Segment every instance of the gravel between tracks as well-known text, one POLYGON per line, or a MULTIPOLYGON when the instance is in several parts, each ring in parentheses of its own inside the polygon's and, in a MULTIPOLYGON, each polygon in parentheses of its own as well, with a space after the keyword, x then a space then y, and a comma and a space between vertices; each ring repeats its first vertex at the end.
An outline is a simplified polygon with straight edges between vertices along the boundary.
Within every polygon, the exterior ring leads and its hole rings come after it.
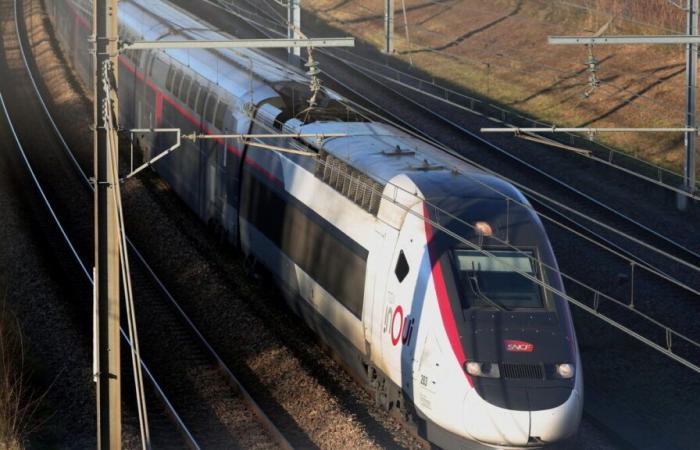
MULTIPOLYGON (((0 112, 0 234, 0 278, 3 284, 3 296, 20 321, 31 374, 32 387, 35 395, 42 396, 38 412, 33 418, 32 431, 24 445, 28 448, 53 448, 80 449, 95 447, 95 400, 92 379, 91 320, 87 320, 74 305, 84 300, 89 309, 91 290, 86 278, 76 275, 79 269, 47 211, 20 158, 19 152, 4 115, 0 112)), ((0 4, 0 56, 3 82, 13 81, 16 69, 21 68, 16 38, 11 2, 3 0, 0 4)), ((124 428, 124 449, 136 448, 135 429, 127 424, 124 428)), ((7 84, 3 83, 2 95, 8 95, 7 84)))
POLYGON ((52 226, 51 219, 43 208, 33 186, 27 178, 3 115, 0 119, 0 238, 0 294, 21 323, 28 365, 32 374, 30 387, 36 396, 46 393, 31 424, 35 429, 25 444, 30 448, 37 447, 89 448, 95 446, 94 393, 91 384, 92 365, 89 341, 79 331, 83 326, 68 306, 73 296, 90 293, 65 282, 68 273, 54 264, 57 259, 71 257, 64 249, 60 249, 60 238, 52 226))
MULTIPOLYGON (((132 276, 139 304, 141 331, 141 354, 180 416, 203 448, 244 448, 267 449, 276 447, 242 397, 229 383, 223 374, 169 305, 163 295, 140 264, 132 264, 132 276)), ((52 142, 53 146, 29 133, 25 125, 21 127, 20 136, 33 148, 29 157, 36 165, 37 175, 52 191, 49 196, 58 206, 57 211, 64 220, 70 234, 84 227, 88 229, 82 234, 73 233, 72 237, 84 259, 91 260, 91 196, 66 158, 61 147, 52 142), (35 150, 41 146, 44 151, 39 153, 35 150), (53 158, 56 170, 50 166, 53 158)), ((38 1, 19 3, 27 7, 26 30, 38 61, 50 60, 52 53, 51 40, 43 28, 44 22, 36 14, 41 5, 38 1), (34 14, 29 13, 34 8, 34 14)), ((157 400, 148 404, 151 417, 153 444, 157 448, 183 445, 183 441, 172 433, 174 426, 163 420, 161 405, 157 400)), ((131 381, 128 352, 123 348, 123 381, 125 406, 133 406, 133 394, 129 395, 131 381)), ((39 107, 26 78, 20 81, 19 69, 17 86, 26 91, 28 105, 33 105, 35 112, 39 107)), ((39 112, 36 130, 45 130, 43 139, 52 139, 53 131, 46 127, 46 118, 39 112)), ((125 411, 125 424, 133 425, 133 411, 125 411)), ((44 69, 53 78, 56 66, 47 65, 44 69)), ((18 117, 23 113, 14 96, 14 109, 18 117)), ((67 80, 60 80, 58 84, 65 95, 67 80)), ((70 97, 62 96, 64 103, 70 103, 70 97)))
MULTIPOLYGON (((222 247, 159 179, 150 173, 126 183, 123 188, 127 226, 130 236, 177 297, 183 307, 273 420, 296 446, 303 448, 371 448, 398 447, 419 448, 425 444, 414 438, 396 422, 374 407, 371 399, 322 349, 300 320, 281 304, 281 296, 276 290, 245 278, 243 259, 222 247)), ((69 143, 77 151, 82 167, 90 167, 91 142, 88 125, 90 107, 82 90, 58 55, 52 39, 42 39, 40 33, 47 23, 43 15, 32 25, 39 45, 33 50, 53 101, 51 108, 61 113, 55 115, 69 143)))

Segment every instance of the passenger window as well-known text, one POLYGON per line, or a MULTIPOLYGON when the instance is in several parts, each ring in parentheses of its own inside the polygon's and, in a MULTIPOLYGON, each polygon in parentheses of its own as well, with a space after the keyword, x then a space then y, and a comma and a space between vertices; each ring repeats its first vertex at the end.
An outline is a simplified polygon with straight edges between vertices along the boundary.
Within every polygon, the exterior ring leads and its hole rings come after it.
MULTIPOLYGON (((131 51, 131 58, 135 65, 135 67, 139 68, 140 66, 141 60, 143 53, 142 51, 136 50, 135 51, 131 51)), ((135 42, 135 39, 131 40, 135 42)))
POLYGON ((183 77, 183 72, 179 70, 177 70, 174 77, 173 82, 173 84, 171 92, 172 92, 177 96, 178 91, 183 77))
POLYGON ((180 92, 178 97, 184 102, 182 103, 186 103, 188 94, 190 87, 191 81, 191 77, 189 76, 185 76, 181 87, 180 92))
POLYGON ((188 106, 193 110, 195 110, 197 95, 200 91, 201 87, 199 83, 195 81, 192 85, 192 87, 190 90, 187 101, 188 106))
POLYGON ((171 67, 169 67, 167 76, 166 81, 166 89, 170 91, 174 90, 173 89, 173 86, 174 70, 171 65, 171 67))
POLYGON ((227 114, 229 109, 227 104, 222 101, 217 105, 214 124, 219 130, 223 130, 224 126, 225 118, 227 114))
POLYGON ((209 123, 213 123, 213 118, 215 107, 217 103, 217 99, 216 95, 210 94, 207 103, 205 107, 205 111, 204 116, 205 120, 209 122, 209 123))
POLYGON ((155 52, 152 51, 148 53, 146 68, 143 73, 147 73, 149 77, 153 75, 153 68, 156 57, 155 52))
POLYGON ((198 95, 195 111, 200 115, 204 114, 203 113, 204 105, 207 98, 208 98, 209 94, 205 89, 202 89, 199 96, 198 95))
POLYGON ((406 257, 402 249, 399 255, 395 269, 395 274, 399 282, 401 282, 405 279, 409 272, 409 265, 406 257))

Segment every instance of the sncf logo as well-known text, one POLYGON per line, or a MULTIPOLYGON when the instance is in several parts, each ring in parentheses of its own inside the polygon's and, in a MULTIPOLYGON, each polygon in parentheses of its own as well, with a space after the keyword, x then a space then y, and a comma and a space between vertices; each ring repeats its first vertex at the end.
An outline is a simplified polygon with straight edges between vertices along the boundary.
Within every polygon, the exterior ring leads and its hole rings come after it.
POLYGON ((506 351, 511 352, 527 352, 529 353, 534 351, 534 345, 528 342, 515 340, 504 340, 506 351))

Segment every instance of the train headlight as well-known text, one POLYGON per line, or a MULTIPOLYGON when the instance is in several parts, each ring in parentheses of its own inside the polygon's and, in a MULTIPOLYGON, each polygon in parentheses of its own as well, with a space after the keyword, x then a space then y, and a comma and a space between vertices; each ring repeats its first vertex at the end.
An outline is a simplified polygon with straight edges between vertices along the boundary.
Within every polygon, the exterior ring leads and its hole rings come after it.
POLYGON ((471 361, 465 362, 465 370, 469 375, 477 377, 496 378, 500 378, 500 373, 498 364, 492 363, 486 363, 471 361))
POLYGON ((474 227, 478 234, 488 237, 492 236, 493 234, 493 230, 490 224, 481 220, 474 225, 474 227))
POLYGON ((556 364, 556 374, 559 378, 568 379, 573 378, 575 373, 575 369, 573 365, 568 363, 561 364, 556 364))

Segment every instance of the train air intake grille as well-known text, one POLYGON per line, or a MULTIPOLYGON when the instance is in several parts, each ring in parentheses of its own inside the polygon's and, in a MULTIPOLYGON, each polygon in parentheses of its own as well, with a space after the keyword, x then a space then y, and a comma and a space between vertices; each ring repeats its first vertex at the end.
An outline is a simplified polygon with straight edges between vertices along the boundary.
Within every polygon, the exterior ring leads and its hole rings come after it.
POLYGON ((346 197, 365 210, 374 215, 378 212, 384 185, 375 181, 363 173, 350 166, 340 159, 336 158, 324 151, 321 151, 316 170, 316 176, 332 187, 346 197))
POLYGON ((538 364, 502 363, 500 368, 502 377, 506 379, 536 379, 540 380, 544 378, 544 373, 543 366, 538 364))

